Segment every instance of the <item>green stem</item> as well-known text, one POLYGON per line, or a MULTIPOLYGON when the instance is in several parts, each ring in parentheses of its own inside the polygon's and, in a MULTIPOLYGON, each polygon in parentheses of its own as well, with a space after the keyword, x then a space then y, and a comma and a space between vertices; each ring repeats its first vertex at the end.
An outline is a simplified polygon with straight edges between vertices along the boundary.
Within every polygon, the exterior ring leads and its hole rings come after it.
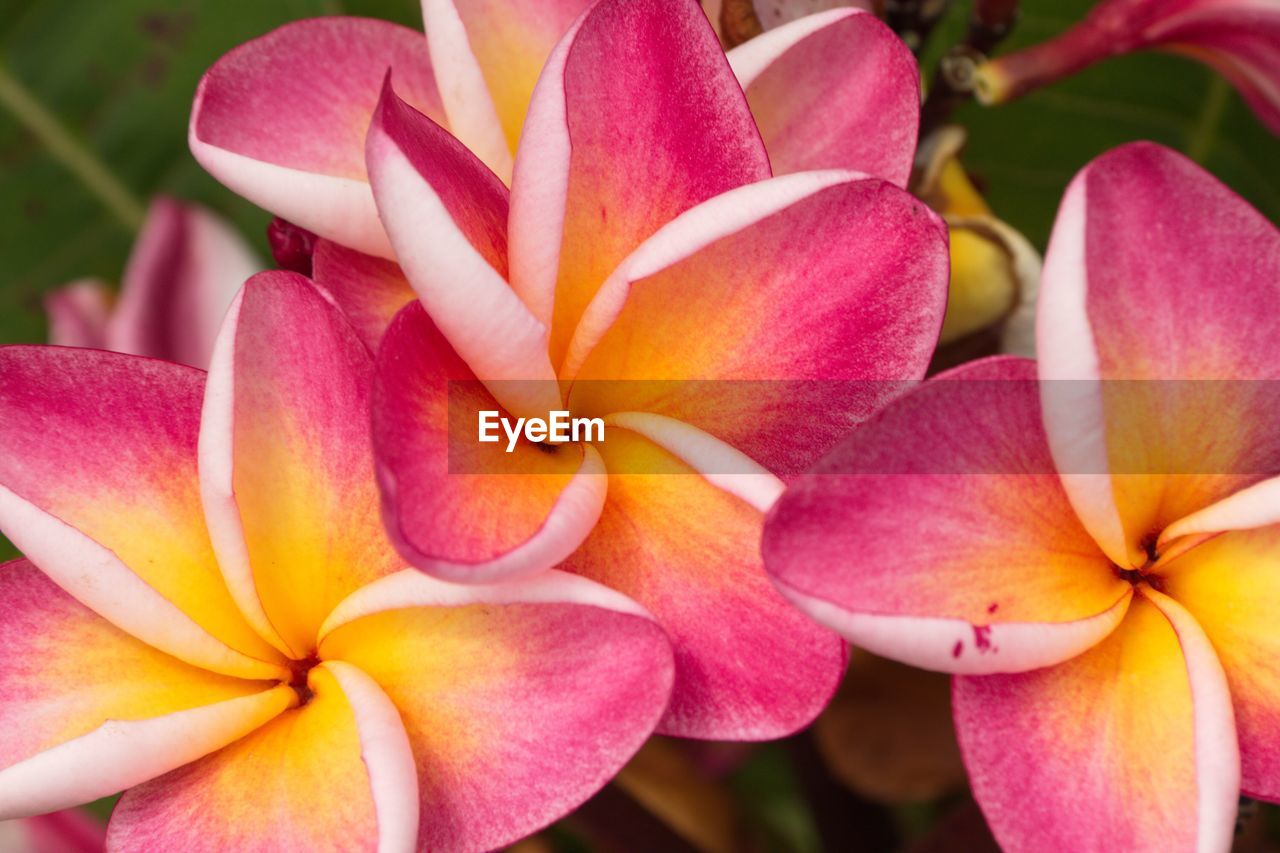
POLYGON ((1226 79, 1217 74, 1212 74, 1204 103, 1188 140, 1186 153, 1192 160, 1203 165, 1211 150, 1228 101, 1230 86, 1226 79))
POLYGON ((0 61, 0 106, 5 108, 46 147, 49 153, 81 181, 119 221, 132 231, 139 230, 145 215, 144 206, 109 170, 105 164, 89 149, 75 139, 63 124, 38 101, 10 72, 0 61))

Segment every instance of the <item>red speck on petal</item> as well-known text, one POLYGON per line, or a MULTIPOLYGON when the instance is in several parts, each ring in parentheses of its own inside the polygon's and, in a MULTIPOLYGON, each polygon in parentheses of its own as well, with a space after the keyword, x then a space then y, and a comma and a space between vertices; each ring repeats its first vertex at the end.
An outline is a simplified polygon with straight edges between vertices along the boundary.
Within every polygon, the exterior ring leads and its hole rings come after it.
POLYGON ((997 610, 999 606, 997 602, 993 602, 988 606, 987 611, 990 614, 994 614, 997 610))
POLYGON ((953 658, 958 658, 961 656, 963 649, 963 645, 962 641, 957 641, 954 646, 952 650, 952 654, 953 658))
POLYGON ((975 644, 978 650, 982 652, 994 651, 990 640, 991 626, 982 626, 974 625, 973 627, 975 644))

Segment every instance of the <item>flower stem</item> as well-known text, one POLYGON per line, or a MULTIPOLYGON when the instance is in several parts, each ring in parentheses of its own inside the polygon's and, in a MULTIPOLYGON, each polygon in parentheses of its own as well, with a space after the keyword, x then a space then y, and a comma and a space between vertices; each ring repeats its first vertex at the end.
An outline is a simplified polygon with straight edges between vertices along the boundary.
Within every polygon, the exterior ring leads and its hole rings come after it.
POLYGON ((0 61, 0 105, 6 109, 34 136, 44 145, 52 157, 73 173, 94 196, 124 225, 132 231, 139 230, 145 214, 143 204, 112 174, 104 163, 91 150, 75 139, 63 124, 46 108, 14 77, 4 63, 0 61))
POLYGON ((1188 140, 1186 152, 1191 159, 1203 165, 1211 151, 1216 134, 1228 102, 1229 84, 1225 78, 1217 74, 1212 74, 1205 100, 1188 140))

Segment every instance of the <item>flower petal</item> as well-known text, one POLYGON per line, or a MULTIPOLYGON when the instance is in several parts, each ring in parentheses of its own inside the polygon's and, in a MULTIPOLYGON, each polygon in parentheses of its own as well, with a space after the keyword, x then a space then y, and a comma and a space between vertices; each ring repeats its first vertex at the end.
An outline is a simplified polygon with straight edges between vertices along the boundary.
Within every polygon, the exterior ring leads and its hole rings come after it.
POLYGON ((905 188, 912 166, 920 114, 920 74, 912 53, 895 33, 872 14, 856 9, 836 9, 791 21, 728 51, 728 60, 742 86, 765 143, 774 175, 811 169, 844 168, 875 175, 905 188))
POLYGON ((383 21, 340 16, 295 21, 232 50, 211 67, 199 83, 191 116, 188 142, 196 159, 222 183, 259 206, 303 228, 366 253, 390 257, 390 250, 367 183, 364 154, 365 137, 384 75, 393 68, 401 92, 417 107, 441 122, 444 114, 425 37, 421 33, 383 21))
POLYGON ((403 272, 394 262, 360 253, 328 240, 319 240, 316 244, 312 260, 312 279, 343 312, 371 353, 376 353, 387 328, 398 311, 417 298, 403 272))
POLYGON ((736 447, 778 474, 795 474, 901 390, 892 380, 921 379, 937 338, 946 298, 947 264, 945 226, 919 202, 886 182, 845 172, 829 171, 788 175, 727 192, 684 213, 635 250, 602 287, 582 317, 562 369, 562 380, 574 379, 570 409, 600 416, 621 410, 653 411, 687 421, 736 447))
POLYGON ((605 499, 606 480, 599 456, 590 445, 560 446, 552 452, 522 440, 507 454, 505 435, 495 444, 477 443, 478 412, 503 410, 434 326, 419 303, 405 307, 388 330, 377 364, 373 429, 387 530, 406 560, 430 574, 452 581, 482 582, 546 569, 563 559, 579 545, 595 523, 605 499))
POLYGON ((43 300, 49 326, 49 343, 53 345, 105 349, 106 325, 111 312, 112 293, 102 282, 94 279, 83 279, 71 283, 47 294, 43 300))
POLYGON ((516 388, 530 392, 530 397, 503 401, 521 414, 542 415, 559 406, 559 393, 547 354, 547 332, 507 283, 507 190, 493 174, 448 133, 399 99, 387 81, 368 139, 368 162, 378 207, 403 270, 434 321, 453 346, 483 381, 547 380, 494 387, 496 395, 516 388))
POLYGON ((190 666, 122 632, 65 593, 30 563, 21 559, 0 566, 0 765, 0 819, 39 814, 97 799, 146 780, 215 749, 285 709, 292 700, 292 691, 270 691, 270 684, 219 675, 190 666))
POLYGON ((618 589, 648 609, 667 632, 675 649, 676 679, 670 706, 659 728, 660 733, 721 740, 758 740, 784 736, 809 724, 834 693, 844 666, 844 647, 838 638, 808 621, 771 588, 757 550, 764 512, 781 485, 762 468, 715 478, 700 475, 698 465, 713 472, 720 464, 710 453, 719 442, 695 429, 649 415, 610 424, 600 449, 609 472, 609 496, 598 524, 582 546, 565 561, 564 568, 618 589))
POLYGON ((73 808, 39 816, 0 823, 0 844, 7 850, 13 850, 19 853, 100 853, 105 849, 106 824, 81 809, 73 808))
POLYGON ((1149 590, 1136 598, 1123 624, 1097 647, 1066 663, 1016 675, 956 678, 953 695, 954 718, 975 795, 1003 849, 1227 850, 1231 845, 1240 777, 1230 697, 1222 670, 1209 643, 1196 624, 1175 602, 1149 590))
POLYGON ((707 22, 696 3, 655 0, 602 0, 587 13, 553 51, 532 98, 514 174, 511 219, 511 283, 537 317, 552 328, 552 362, 559 363, 583 309, 615 266, 643 240, 682 211, 723 191, 770 176, 767 156, 744 97, 707 22))
POLYGON ((312 650, 318 627, 334 605, 355 588, 404 566, 382 530, 369 431, 373 360, 348 323, 315 286, 296 273, 277 271, 255 275, 234 302, 215 346, 202 418, 199 450, 202 497, 219 562, 234 599, 260 634, 299 660, 312 650))
POLYGON ((237 608, 222 579, 202 516, 196 476, 196 443, 204 374, 190 368, 111 353, 43 347, 0 348, 0 529, 59 585, 116 626, 179 658, 220 672, 267 679, 277 675, 279 655, 256 635, 237 608))
POLYGON ((1280 470, 1280 434, 1270 428, 1280 410, 1269 381, 1280 377, 1271 317, 1280 311, 1280 231, 1196 164, 1167 149, 1141 142, 1114 150, 1089 164, 1067 190, 1046 258, 1039 304, 1037 339, 1041 379, 1088 381, 1045 383, 1046 429, 1068 492, 1086 527, 1117 563, 1139 566, 1147 559, 1142 541, 1180 518, 1280 470))
MULTIPOLYGON (((458 110, 478 111, 481 97, 500 125, 499 137, 506 155, 506 173, 510 174, 510 154, 515 151, 534 86, 552 48, 579 15, 590 5, 589 0, 545 0, 535 3, 511 4, 502 0, 422 0, 424 21, 446 100, 446 108, 456 135, 474 151, 481 151, 461 131, 458 110), (455 105, 450 98, 452 91, 467 92, 468 96, 455 105), (451 80, 461 81, 456 87, 449 84, 451 80)), ((503 171, 491 165, 501 176, 503 171)))
POLYGON ((335 612, 319 649, 323 657, 347 661, 370 675, 386 692, 400 712, 417 760, 422 804, 419 844, 422 849, 493 849, 523 837, 573 809, 612 777, 648 736, 666 704, 671 682, 670 650, 662 631, 620 594, 554 570, 520 583, 466 587, 444 583, 408 570, 357 592, 335 612))
POLYGON ((1236 714, 1242 762, 1243 788, 1249 795, 1273 801, 1280 800, 1280 742, 1276 736, 1280 722, 1280 675, 1274 663, 1280 658, 1280 640, 1274 626, 1274 603, 1280 596, 1280 526, 1220 535, 1192 549, 1170 562, 1162 573, 1165 593, 1182 603, 1210 637, 1226 672, 1236 714))
POLYGON ((762 546, 766 567, 783 592, 807 613, 871 652, 928 669, 969 673, 1014 672, 1048 665, 1077 655, 1108 634, 1123 617, 1131 591, 1076 520, 1052 466, 1041 423, 1032 361, 999 357, 958 368, 906 395, 859 429, 789 488, 770 515, 762 546))
POLYGON ((374 848, 380 851, 413 851, 418 825, 416 782, 410 745, 392 704, 370 679, 349 665, 325 663, 311 671, 307 682, 314 695, 306 705, 279 716, 264 727, 215 754, 125 793, 112 816, 107 841, 112 849, 160 850, 194 849, 255 850, 275 849, 336 851, 374 848))
POLYGON ((246 280, 263 267, 239 234, 231 226, 204 209, 161 196, 153 201, 126 268, 119 303, 107 327, 107 348, 121 352, 149 356, 205 369, 208 363, 215 338, 230 301, 246 280))

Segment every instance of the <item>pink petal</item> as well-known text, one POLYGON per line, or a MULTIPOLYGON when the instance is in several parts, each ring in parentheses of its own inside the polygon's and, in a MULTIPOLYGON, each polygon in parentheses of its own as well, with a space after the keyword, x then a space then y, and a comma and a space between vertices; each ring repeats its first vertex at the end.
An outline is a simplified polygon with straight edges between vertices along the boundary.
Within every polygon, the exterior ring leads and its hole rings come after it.
POLYGON ((728 52, 729 61, 743 88, 766 145, 774 175, 819 168, 846 168, 878 176, 905 187, 912 168, 920 111, 920 73, 913 56, 901 39, 874 15, 854 9, 838 9, 798 19, 748 41, 728 52))
POLYGON ((782 598, 769 582, 757 552, 764 511, 780 491, 780 482, 746 459, 726 460, 735 451, 696 429, 651 415, 634 414, 606 426, 606 441, 598 445, 609 471, 609 496, 599 521, 582 546, 565 560, 564 568, 603 583, 635 599, 654 615, 670 637, 675 650, 676 677, 671 703, 658 729, 663 734, 722 740, 762 740, 790 734, 809 724, 830 699, 843 671, 845 654, 839 638, 809 621, 782 598))
POLYGON ((328 294, 350 322, 371 353, 376 353, 387 328, 396 314, 406 305, 417 298, 403 272, 394 262, 360 253, 327 240, 319 240, 316 245, 312 260, 312 277, 315 283, 328 294))
POLYGON ((441 122, 445 118, 425 37, 420 33, 379 20, 330 17, 293 22, 226 53, 202 78, 194 101, 188 140, 196 159, 222 183, 256 204, 314 233, 372 255, 389 256, 390 248, 377 217, 365 170, 364 141, 384 75, 394 68, 399 89, 410 102, 441 122))
POLYGON ((82 810, 73 808, 35 817, 9 822, 0 827, 0 844, 12 844, 19 853, 100 853, 105 849, 106 825, 82 810))
POLYGON ((122 632, 68 595, 26 560, 0 565, 0 777, 0 819, 40 814, 101 798, 153 777, 218 748, 284 710, 294 698, 291 690, 269 690, 270 684, 218 675, 190 666, 122 632))
POLYGON ((206 515, 220 564, 233 597, 261 635, 298 660, 311 652, 319 625, 335 604, 357 587, 403 567, 381 527, 369 426, 373 362, 367 350, 340 313, 310 281, 294 273, 279 271, 255 275, 233 304, 214 350, 202 418, 200 441, 200 477, 206 515))
POLYGON ((534 92, 513 178, 511 221, 512 283, 533 313, 552 327, 552 361, 559 363, 583 309, 615 266, 647 237, 679 213, 726 190, 769 176, 768 159, 743 95, 706 20, 695 3, 654 0, 604 0, 593 7, 555 49, 534 92))
POLYGON ((922 378, 937 337, 946 300, 947 262, 945 226, 919 202, 885 182, 834 170, 782 176, 733 190, 687 211, 636 249, 606 281, 584 313, 562 370, 562 380, 575 379, 570 396, 571 409, 599 416, 621 410, 651 411, 676 417, 715 435, 780 475, 794 475, 809 465, 852 426, 868 417, 901 391, 898 381, 922 378))
POLYGON ((219 752, 125 793, 112 816, 107 840, 111 849, 146 850, 346 850, 413 851, 419 822, 416 776, 410 744, 392 703, 370 678, 348 664, 327 662, 312 670, 307 681, 313 695, 304 706, 290 711, 219 752))
POLYGON ((672 674, 669 645, 661 630, 627 599, 582 579, 551 571, 519 583, 463 587, 436 581, 416 572, 404 572, 356 593, 332 619, 319 649, 323 656, 347 661, 371 676, 398 707, 417 760, 421 804, 420 849, 495 849, 533 832, 572 810, 607 782, 647 738, 668 700, 672 674))
POLYGON ((105 349, 105 330, 111 310, 112 292, 101 282, 90 278, 73 282, 46 295, 44 299, 44 305, 49 325, 49 343, 53 345, 105 349))
POLYGON ((766 567, 783 592, 810 615, 872 652, 926 668, 965 673, 1014 672, 1048 665, 1077 655, 1107 635, 1123 617, 1131 591, 1077 521, 1055 473, 1042 429, 1032 361, 1000 357, 967 365, 923 385, 859 428, 787 491, 770 515, 762 546, 766 567))
POLYGON ((565 558, 585 538, 598 517, 605 498, 606 483, 598 453, 588 445, 561 446, 553 453, 523 441, 508 455, 505 441, 484 446, 475 441, 479 410, 503 410, 435 328, 420 305, 414 303, 400 313, 388 331, 378 358, 374 415, 374 435, 387 529, 407 561, 435 576, 457 581, 483 581, 543 570, 565 558))
POLYGON ((153 201, 125 271, 119 303, 107 327, 106 347, 121 352, 149 356, 202 368, 207 366, 215 337, 233 296, 251 275, 263 268, 243 239, 229 224, 202 208, 160 196, 153 201))
POLYGON ((1082 381, 1045 383, 1046 429, 1071 500, 1086 527, 1117 563, 1140 566, 1146 559, 1142 542, 1175 521, 1280 470, 1280 437, 1269 425, 1279 409, 1269 381, 1280 375, 1270 317, 1280 311, 1280 232, 1236 195, 1182 155, 1142 142, 1114 150, 1089 164, 1067 191, 1047 254, 1040 295, 1037 340, 1041 379, 1082 381))
POLYGON ((203 520, 196 477, 196 441, 204 375, 198 371, 158 361, 95 351, 37 347, 0 347, 0 529, 45 572, 72 595, 117 626, 175 656, 217 671, 268 679, 279 673, 277 653, 257 636, 236 607, 223 582, 203 520))
POLYGON ((510 380, 547 380, 492 387, 506 405, 521 414, 542 415, 559 406, 559 393, 547 354, 547 329, 523 304, 507 282, 507 190, 499 180, 447 132, 400 100, 387 82, 368 140, 369 169, 378 206, 402 268, 437 326, 478 376, 489 383, 510 380), (529 391, 528 400, 522 394, 506 400, 503 391, 529 391))
POLYGON ((1196 623, 1172 600, 1147 588, 1135 601, 1123 625, 1097 647, 1066 663, 1022 674, 956 678, 952 708, 975 796, 1002 847, 1011 850, 1064 849, 1184 850, 1226 850, 1231 846, 1240 778, 1231 703, 1221 665, 1196 623))

